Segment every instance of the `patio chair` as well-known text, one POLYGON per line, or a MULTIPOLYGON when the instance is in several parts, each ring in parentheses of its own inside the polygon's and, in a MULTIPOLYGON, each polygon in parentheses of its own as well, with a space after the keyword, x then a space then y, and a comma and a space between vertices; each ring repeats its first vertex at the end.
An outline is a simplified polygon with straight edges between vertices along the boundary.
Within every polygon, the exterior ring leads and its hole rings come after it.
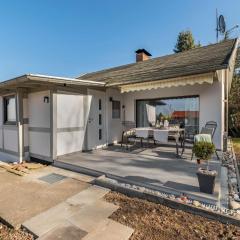
MULTIPOLYGON (((213 124, 215 123, 211 121, 209 125, 208 124, 209 122, 205 124, 205 127, 202 127, 201 132, 200 130, 200 134, 209 134, 211 136, 211 140, 213 143, 213 138, 216 128, 216 124, 213 124)), ((215 153, 217 157, 218 161, 219 159, 219 157, 216 149, 215 148, 215 153)), ((193 159, 194 153, 192 152, 191 160, 193 159)), ((194 142, 193 143, 194 145, 194 142)))
POLYGON ((134 143, 136 138, 135 129, 130 129, 122 132, 122 137, 121 146, 122 148, 123 144, 125 144, 127 149, 128 149, 129 140, 132 139, 134 139, 134 143))
POLYGON ((212 135, 212 139, 214 135, 217 127, 217 123, 214 121, 209 121, 205 124, 205 128, 209 128, 213 129, 212 135))
POLYGON ((211 139, 213 136, 214 129, 212 128, 202 127, 200 134, 207 134, 211 135, 211 139))
MULTIPOLYGON (((185 150, 185 145, 186 143, 191 144, 193 145, 194 143, 194 137, 196 134, 196 130, 192 127, 186 127, 185 130, 183 138, 181 142, 182 151, 182 155, 185 150)), ((193 151, 191 155, 191 161, 193 158, 193 154, 194 156, 193 151)))
MULTIPOLYGON (((205 127, 202 128, 201 133, 204 134, 210 134, 211 136, 212 141, 213 143, 213 138, 216 131, 217 125, 217 123, 213 121, 210 121, 205 124, 205 127)), ((215 148, 215 153, 217 157, 218 161, 220 159, 218 155, 217 151, 215 148)))

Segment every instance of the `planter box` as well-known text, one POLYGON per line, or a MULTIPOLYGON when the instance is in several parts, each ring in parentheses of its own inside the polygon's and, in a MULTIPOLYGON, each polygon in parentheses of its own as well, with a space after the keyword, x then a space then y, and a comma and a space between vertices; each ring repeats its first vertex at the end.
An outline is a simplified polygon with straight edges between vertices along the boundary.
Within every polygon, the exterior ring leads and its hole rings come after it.
POLYGON ((199 172, 197 172, 198 179, 200 190, 201 192, 206 193, 213 194, 215 185, 215 180, 216 176, 214 175, 210 175, 199 172))

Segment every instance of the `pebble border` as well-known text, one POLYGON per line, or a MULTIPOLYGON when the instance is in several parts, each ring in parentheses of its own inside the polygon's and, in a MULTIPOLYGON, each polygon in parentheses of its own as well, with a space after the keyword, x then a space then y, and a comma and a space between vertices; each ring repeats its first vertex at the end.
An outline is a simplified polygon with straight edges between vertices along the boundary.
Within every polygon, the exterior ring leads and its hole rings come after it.
POLYGON ((229 208, 234 209, 238 209, 239 212, 240 210, 240 179, 237 161, 233 146, 232 140, 230 138, 228 141, 228 148, 227 152, 223 154, 222 165, 227 168, 228 186, 228 192, 229 192, 228 196, 229 208))

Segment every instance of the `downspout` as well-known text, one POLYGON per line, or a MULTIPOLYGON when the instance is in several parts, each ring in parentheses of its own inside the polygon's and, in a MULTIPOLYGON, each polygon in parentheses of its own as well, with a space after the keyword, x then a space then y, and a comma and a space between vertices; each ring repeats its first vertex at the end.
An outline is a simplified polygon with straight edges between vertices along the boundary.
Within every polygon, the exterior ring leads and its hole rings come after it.
POLYGON ((228 113, 229 115, 228 106, 228 101, 229 95, 228 90, 229 86, 228 81, 228 69, 227 69, 223 72, 225 72, 224 83, 224 128, 223 145, 223 151, 225 152, 227 151, 228 139, 228 113))
POLYGON ((229 93, 229 83, 228 74, 228 70, 225 70, 225 91, 226 91, 225 95, 226 111, 226 126, 225 131, 227 134, 228 137, 228 111, 229 113, 228 109, 228 105, 229 93))

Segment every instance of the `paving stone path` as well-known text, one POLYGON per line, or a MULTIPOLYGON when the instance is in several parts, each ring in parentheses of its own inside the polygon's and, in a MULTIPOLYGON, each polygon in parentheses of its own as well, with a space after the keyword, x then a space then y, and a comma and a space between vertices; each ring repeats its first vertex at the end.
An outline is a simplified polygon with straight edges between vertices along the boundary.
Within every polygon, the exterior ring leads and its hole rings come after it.
POLYGON ((32 218, 24 222, 22 226, 35 235, 40 240, 61 240, 59 239, 78 240, 80 239, 85 240, 127 240, 133 234, 133 229, 116 222, 108 218, 113 212, 117 210, 118 206, 107 202, 102 197, 110 191, 110 190, 93 185, 90 186, 90 187, 67 199, 63 202, 32 218))

